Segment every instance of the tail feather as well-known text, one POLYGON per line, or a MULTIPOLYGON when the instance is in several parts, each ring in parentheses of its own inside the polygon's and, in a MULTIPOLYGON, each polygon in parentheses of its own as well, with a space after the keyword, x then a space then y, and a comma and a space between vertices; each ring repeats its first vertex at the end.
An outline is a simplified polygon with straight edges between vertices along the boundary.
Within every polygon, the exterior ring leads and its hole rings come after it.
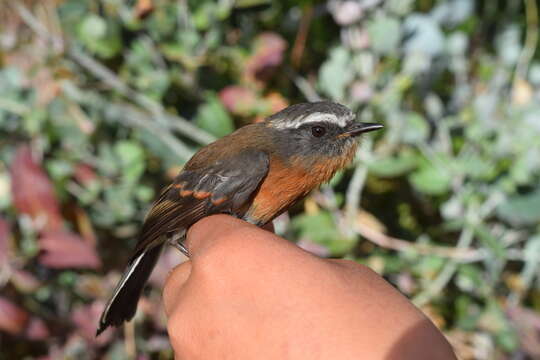
POLYGON ((109 326, 119 326, 124 322, 132 319, 136 311, 137 305, 143 289, 162 251, 163 243, 143 252, 132 260, 125 271, 121 279, 116 287, 101 316, 96 336, 103 332, 109 326))

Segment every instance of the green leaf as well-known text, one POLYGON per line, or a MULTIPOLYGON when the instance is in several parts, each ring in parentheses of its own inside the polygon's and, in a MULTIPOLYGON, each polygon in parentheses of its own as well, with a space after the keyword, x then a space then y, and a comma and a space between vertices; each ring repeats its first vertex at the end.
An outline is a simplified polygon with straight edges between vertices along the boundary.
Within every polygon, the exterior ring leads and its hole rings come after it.
POLYGON ((46 162, 46 166, 47 172, 55 182, 59 182, 65 179, 71 175, 73 171, 73 167, 71 163, 61 158, 53 159, 46 162))
POLYGON ((122 44, 119 32, 119 24, 112 22, 108 22, 104 19, 96 15, 92 14, 83 19, 78 28, 78 35, 81 42, 83 44, 91 51, 104 58, 109 58, 114 56, 121 50, 122 44))
POLYGON ((93 14, 92 14, 83 19, 80 25, 80 30, 79 28, 80 35, 84 40, 91 41, 99 40, 105 36, 107 31, 107 26, 106 22, 103 18, 93 14))
POLYGON ((207 102, 199 107, 195 122, 201 128, 218 137, 221 137, 234 131, 234 125, 233 121, 218 97, 214 94, 210 94, 207 98, 207 102))
POLYGON ((155 195, 154 189, 150 187, 145 185, 141 185, 136 188, 136 190, 135 194, 137 199, 143 203, 146 203, 151 202, 155 195))
POLYGON ((439 55, 444 50, 445 40, 444 34, 440 28, 439 24, 431 16, 417 13, 408 16, 404 22, 403 31, 410 35, 405 38, 403 47, 405 52, 409 54, 422 54, 432 56, 439 55))
POLYGON ((344 174, 344 172, 342 169, 341 171, 337 171, 333 177, 332 177, 328 183, 329 186, 334 187, 338 185, 343 178, 344 174))
POLYGON ((116 221, 123 221, 131 219, 135 216, 136 209, 135 204, 131 196, 130 188, 123 185, 116 186, 112 186, 105 189, 104 193, 106 202, 111 213, 113 217, 116 221))
POLYGON ((446 193, 450 189, 451 181, 451 177, 448 171, 446 171, 429 163, 427 163, 408 177, 415 189, 423 193, 430 195, 441 195, 446 193))
POLYGON ((489 299, 485 310, 480 319, 480 327, 494 334, 496 342, 506 351, 514 351, 518 346, 519 342, 517 336, 500 304, 494 299, 489 299))
POLYGON ((506 252, 505 248, 498 239, 494 237, 486 226, 482 224, 478 224, 474 229, 474 231, 477 237, 481 242, 484 246, 494 253, 499 259, 505 258, 506 252))
POLYGON ((445 263, 445 260, 439 257, 433 256, 422 256, 413 266, 414 272, 419 276, 426 279, 432 278, 441 270, 445 263))
POLYGON ((312 215, 306 214, 295 217, 292 222, 293 229, 299 233, 299 238, 306 238, 314 242, 324 246, 329 249, 330 253, 334 256, 340 256, 349 252, 355 245, 357 240, 353 238, 346 238, 338 231, 330 213, 321 211, 312 215))
POLYGON ((330 53, 330 59, 322 65, 320 72, 320 77, 319 82, 321 90, 329 95, 336 100, 340 100, 344 98, 345 94, 345 88, 352 80, 354 76, 354 72, 350 71, 343 71, 350 67, 350 53, 343 47, 336 47, 330 53))
POLYGON ((385 5, 388 10, 388 11, 400 16, 403 16, 410 12, 414 5, 414 0, 386 0, 385 5))
POLYGON ((405 143, 416 144, 420 143, 426 140, 429 134, 429 128, 427 123, 425 119, 419 114, 415 112, 409 112, 405 117, 405 124, 403 130, 401 134, 402 138, 405 143))
POLYGON ((162 142, 162 140, 153 134, 145 130, 141 130, 136 133, 136 137, 142 144, 147 151, 147 152, 160 159, 163 168, 167 169, 182 164, 188 160, 183 158, 172 152, 168 146, 162 142))
POLYGON ((367 28, 371 41, 373 49, 379 53, 385 55, 397 52, 400 38, 400 22, 395 18, 388 16, 383 13, 379 13, 368 23, 367 28))
POLYGON ((462 173, 467 175, 474 179, 483 180, 490 180, 497 175, 497 170, 492 160, 481 156, 477 154, 467 154, 462 156, 458 159, 456 159, 455 165, 462 173))
POLYGON ((521 272, 521 278, 525 286, 528 287, 531 285, 535 277, 538 277, 539 272, 540 268, 540 234, 539 234, 529 238, 524 248, 524 266, 521 272))
POLYGON ((380 159, 369 164, 369 171, 374 174, 381 177, 397 177, 401 175, 405 174, 416 168, 418 162, 418 158, 414 154, 409 152, 407 153, 403 152, 396 157, 388 157, 380 159))
POLYGON ((255 8, 261 6, 267 6, 273 3, 269 0, 237 0, 235 1, 234 2, 234 8, 239 9, 244 9, 255 8))
POLYGON ((456 315, 457 321, 457 326, 464 330, 473 330, 477 324, 479 318, 481 314, 481 310, 479 306, 473 302, 469 296, 460 295, 454 303, 454 311, 456 315))
POLYGON ((474 293, 478 290, 482 288, 485 283, 482 277, 482 272, 477 266, 468 264, 464 264, 459 267, 456 279, 456 284, 462 291, 474 293))
POLYGON ((508 198, 508 200, 497 207, 496 211, 498 216, 516 226, 537 224, 540 220, 540 188, 538 188, 531 193, 524 195, 516 195, 508 198))
POLYGON ((118 158, 121 169, 122 176, 125 182, 132 184, 135 184, 145 170, 145 163, 144 152, 138 143, 131 141, 121 141, 115 145, 114 150, 118 158))

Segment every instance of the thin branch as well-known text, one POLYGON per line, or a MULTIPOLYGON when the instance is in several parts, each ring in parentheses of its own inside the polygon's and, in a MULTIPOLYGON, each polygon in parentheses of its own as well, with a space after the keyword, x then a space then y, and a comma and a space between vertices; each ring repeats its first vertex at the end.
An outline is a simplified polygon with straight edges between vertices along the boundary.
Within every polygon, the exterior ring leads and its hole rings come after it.
POLYGON ((296 38, 291 53, 291 61, 294 67, 297 68, 300 66, 301 60, 304 52, 305 46, 309 31, 310 26, 313 16, 313 7, 309 6, 304 8, 296 38))
POLYGON ((365 156, 362 162, 357 164, 357 165, 347 189, 346 196, 345 215, 347 222, 354 224, 356 220, 359 210, 362 192, 368 172, 367 162, 370 155, 372 144, 371 138, 366 138, 358 152, 359 157, 365 156))
POLYGON ((194 152, 193 150, 188 147, 171 134, 162 124, 154 122, 148 121, 148 116, 135 108, 135 106, 114 104, 109 104, 106 109, 106 115, 111 118, 130 124, 148 131, 158 138, 173 151, 175 155, 186 161, 190 159, 194 152))
POLYGON ((482 260, 486 257, 486 253, 482 249, 464 248, 458 248, 446 246, 440 246, 429 244, 420 244, 389 236, 381 232, 367 226, 360 224, 356 224, 354 230, 367 240, 382 248, 403 252, 410 252, 422 255, 435 256, 451 259, 463 263, 475 262, 482 260))
POLYGON ((309 82, 308 80, 298 74, 291 68, 286 69, 286 73, 290 79, 294 82, 295 86, 299 89, 302 94, 309 102, 314 102, 319 101, 322 99, 317 92, 309 82))
MULTIPOLYGON (((432 281, 429 284, 425 289, 412 299, 414 304, 420 307, 431 301, 433 297, 440 293, 453 276, 458 268, 458 263, 455 261, 448 261, 445 265, 436 278, 432 281)), ((457 245, 457 249, 464 249, 469 247, 474 237, 474 233, 470 225, 466 225, 461 232, 457 245)))
POLYGON ((31 110, 29 107, 22 103, 6 98, 0 98, 0 110, 2 110, 13 113, 13 114, 21 116, 28 114, 31 110))
MULTIPOLYGON (((144 108, 151 113, 153 118, 171 130, 175 130, 187 137, 201 144, 206 144, 215 140, 215 137, 193 125, 188 120, 176 115, 167 114, 162 105, 147 96, 132 89, 127 85, 114 73, 98 61, 81 50, 71 46, 67 46, 66 50, 68 55, 77 63, 84 68, 94 76, 125 97, 136 102, 140 106, 144 108)), ((62 39, 50 33, 46 27, 25 7, 18 2, 14 2, 13 6, 23 21, 41 38, 54 44, 62 43, 62 39)))
POLYGON ((136 357, 136 352, 135 329, 135 321, 130 321, 125 323, 124 322, 123 331, 124 329, 125 347, 125 351, 127 355, 128 359, 135 359, 136 357))
POLYGON ((524 46, 519 56, 515 72, 514 87, 516 86, 516 82, 520 79, 526 79, 527 73, 530 63, 533 58, 537 48, 539 37, 539 28, 538 10, 536 0, 524 0, 527 26, 526 35, 524 46))

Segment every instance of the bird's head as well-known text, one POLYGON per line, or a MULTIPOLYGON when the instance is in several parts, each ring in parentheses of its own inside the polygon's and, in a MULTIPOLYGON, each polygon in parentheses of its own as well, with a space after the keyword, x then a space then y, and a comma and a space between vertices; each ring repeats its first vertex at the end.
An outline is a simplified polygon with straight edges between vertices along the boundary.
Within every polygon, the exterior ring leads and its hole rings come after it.
POLYGON ((311 163, 326 160, 344 160, 339 163, 348 163, 353 155, 357 145, 356 139, 360 134, 380 129, 384 126, 380 124, 356 122, 356 115, 344 105, 328 101, 301 103, 290 106, 266 119, 266 126, 272 130, 273 138, 283 157, 304 159, 311 163))

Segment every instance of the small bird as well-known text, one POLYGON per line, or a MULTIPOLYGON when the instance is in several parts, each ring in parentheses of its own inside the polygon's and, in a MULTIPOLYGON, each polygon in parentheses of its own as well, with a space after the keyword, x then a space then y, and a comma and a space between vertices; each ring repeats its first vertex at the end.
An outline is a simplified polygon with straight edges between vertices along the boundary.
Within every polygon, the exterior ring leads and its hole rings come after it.
POLYGON ((355 155, 358 143, 355 139, 360 134, 382 128, 381 124, 355 122, 355 114, 342 104, 326 101, 303 103, 290 106, 269 117, 263 122, 247 125, 199 150, 186 164, 171 184, 163 190, 145 218, 137 243, 123 275, 101 315, 96 336, 112 325, 117 326, 133 318, 140 295, 168 239, 173 242, 185 254, 189 256, 188 250, 182 245, 181 240, 189 227, 203 217, 220 213, 230 214, 258 226, 263 226, 285 211, 319 185, 330 180, 335 173, 350 163, 355 155))

